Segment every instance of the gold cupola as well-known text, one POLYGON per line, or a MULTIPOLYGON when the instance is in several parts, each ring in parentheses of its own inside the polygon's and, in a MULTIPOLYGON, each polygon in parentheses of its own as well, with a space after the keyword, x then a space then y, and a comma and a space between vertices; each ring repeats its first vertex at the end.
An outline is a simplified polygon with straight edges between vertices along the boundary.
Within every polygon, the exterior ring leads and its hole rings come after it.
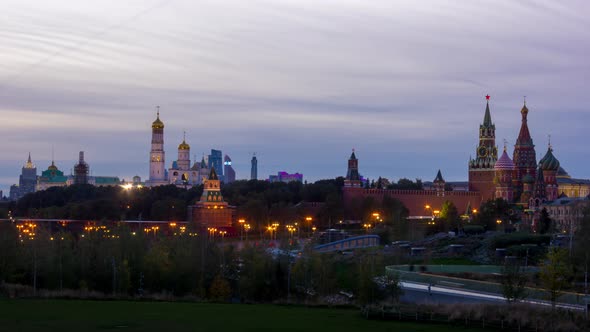
POLYGON ((164 123, 160 120, 159 115, 159 107, 158 105, 157 118, 152 124, 152 129, 164 129, 164 123))

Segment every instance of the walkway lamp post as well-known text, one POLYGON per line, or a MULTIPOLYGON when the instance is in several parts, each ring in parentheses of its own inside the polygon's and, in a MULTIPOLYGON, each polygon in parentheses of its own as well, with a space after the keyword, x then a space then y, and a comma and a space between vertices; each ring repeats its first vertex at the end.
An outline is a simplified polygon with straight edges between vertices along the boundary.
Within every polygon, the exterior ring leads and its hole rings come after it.
POLYGON ((240 225, 240 241, 243 242, 243 232, 245 223, 245 219, 239 219, 238 221, 240 225))

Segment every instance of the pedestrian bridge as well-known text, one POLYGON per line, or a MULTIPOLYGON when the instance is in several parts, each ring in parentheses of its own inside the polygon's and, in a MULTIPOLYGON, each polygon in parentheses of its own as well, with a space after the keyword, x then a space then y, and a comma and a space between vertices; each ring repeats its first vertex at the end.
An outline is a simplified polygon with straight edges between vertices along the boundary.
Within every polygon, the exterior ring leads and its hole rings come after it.
POLYGON ((358 249, 365 248, 374 247, 378 246, 380 242, 380 238, 376 235, 363 235, 361 236, 352 237, 332 242, 319 245, 313 249, 319 252, 326 252, 341 251, 358 249))

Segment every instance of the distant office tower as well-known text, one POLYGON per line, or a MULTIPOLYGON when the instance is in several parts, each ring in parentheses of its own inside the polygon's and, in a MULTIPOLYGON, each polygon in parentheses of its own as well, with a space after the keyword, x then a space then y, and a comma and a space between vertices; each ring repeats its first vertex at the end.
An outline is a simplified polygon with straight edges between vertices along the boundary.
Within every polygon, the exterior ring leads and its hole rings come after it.
POLYGON ((150 171, 148 183, 151 186, 163 185, 168 184, 165 167, 164 135, 164 123, 159 118, 159 105, 157 108, 157 119, 152 124, 152 135, 150 157, 150 171))
POLYGON ((274 182, 282 182, 286 183, 295 181, 298 182, 303 182, 303 174, 297 173, 290 174, 286 172, 282 171, 281 171, 274 175, 270 175, 269 178, 269 182, 273 183, 274 182))
POLYGON ((208 167, 209 169, 216 168, 214 169, 220 173, 216 175, 222 182, 224 178, 223 169, 223 164, 222 151, 213 149, 211 149, 211 154, 209 155, 208 162, 208 167))
POLYGON ((226 154, 224 157, 224 183, 230 183, 235 181, 235 171, 232 166, 232 162, 230 157, 226 154))
POLYGON ((84 161, 84 152, 80 150, 79 155, 79 162, 74 167, 74 184, 88 184, 88 178, 89 168, 88 164, 84 161))
POLYGON ((28 159, 22 169, 21 175, 19 177, 19 186, 15 185, 11 186, 9 195, 11 200, 17 200, 19 199, 28 193, 34 192, 36 187, 37 177, 36 168, 32 162, 30 152, 28 159))
POLYGON ((251 160, 251 180, 257 180, 257 159, 255 154, 254 154, 251 160))

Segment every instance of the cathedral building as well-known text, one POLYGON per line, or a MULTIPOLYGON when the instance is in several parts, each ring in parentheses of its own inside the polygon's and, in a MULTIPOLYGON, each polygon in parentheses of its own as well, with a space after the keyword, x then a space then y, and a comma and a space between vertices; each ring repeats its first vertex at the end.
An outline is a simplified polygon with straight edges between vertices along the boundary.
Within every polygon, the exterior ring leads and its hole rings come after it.
POLYGON ((520 197, 523 192, 523 178, 528 174, 535 178, 537 168, 535 147, 528 128, 527 119, 529 111, 525 103, 521 110, 521 127, 514 147, 513 158, 514 167, 513 178, 513 182, 514 198, 520 201, 520 197))
POLYGON ((191 147, 186 141, 186 133, 178 147, 178 159, 173 161, 170 168, 165 169, 164 132, 164 125, 159 116, 159 106, 156 119, 152 124, 152 135, 150 155, 150 173, 145 185, 149 186, 156 186, 172 184, 181 187, 190 187, 203 184, 210 174, 210 167, 208 166, 210 162, 206 161, 204 155, 200 162, 195 161, 191 167, 190 155, 191 147))
POLYGON ((201 183, 201 179, 199 170, 197 167, 197 163, 191 167, 190 160, 190 146, 186 142, 186 137, 184 137, 182 143, 179 144, 178 149, 178 159, 172 163, 172 167, 168 171, 169 183, 179 186, 193 186, 201 183))
POLYGON ((505 145, 502 156, 497 160, 494 167, 495 169, 495 185, 496 183, 495 196, 497 198, 501 198, 507 201, 511 202, 514 200, 514 196, 512 180, 512 176, 514 168, 514 164, 508 155, 506 147, 505 145))
POLYGON ((448 191, 439 169, 431 190, 390 190, 362 188, 357 159, 354 150, 349 159, 347 175, 344 182, 343 197, 349 202, 356 197, 371 197, 381 200, 385 195, 398 199, 410 210, 410 216, 424 216, 424 206, 440 207, 445 200, 453 202, 460 212, 477 209, 488 200, 500 198, 514 204, 523 216, 523 220, 528 218, 528 222, 533 222, 541 209, 562 196, 582 197, 590 195, 590 180, 571 179, 554 155, 550 144, 543 158, 537 164, 535 146, 528 127, 528 118, 529 110, 525 102, 521 110, 521 124, 511 160, 506 145, 499 160, 495 132, 496 128, 491 116, 489 96, 486 96, 486 105, 483 122, 479 127, 479 136, 475 158, 469 158, 468 191, 448 191))

